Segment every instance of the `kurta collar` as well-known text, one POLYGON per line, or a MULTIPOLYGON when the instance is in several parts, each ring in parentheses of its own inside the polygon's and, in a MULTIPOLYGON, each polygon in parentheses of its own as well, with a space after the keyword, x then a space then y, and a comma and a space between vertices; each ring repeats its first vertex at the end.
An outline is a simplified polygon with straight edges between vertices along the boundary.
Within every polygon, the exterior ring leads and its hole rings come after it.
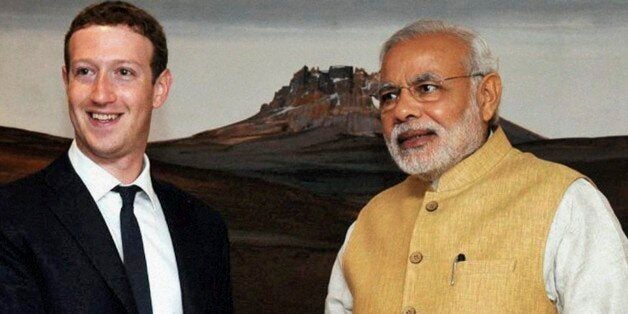
POLYGON ((447 171, 439 178, 436 190, 440 192, 445 191, 458 189, 468 185, 474 182, 485 175, 503 159, 512 147, 505 134, 502 128, 498 127, 492 135, 479 149, 447 171))

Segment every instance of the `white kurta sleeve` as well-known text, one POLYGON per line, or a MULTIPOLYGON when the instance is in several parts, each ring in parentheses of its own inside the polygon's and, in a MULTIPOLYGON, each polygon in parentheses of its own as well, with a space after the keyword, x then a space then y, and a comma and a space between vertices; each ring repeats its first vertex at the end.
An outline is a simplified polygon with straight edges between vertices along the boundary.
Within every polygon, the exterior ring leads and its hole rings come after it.
POLYGON ((355 222, 348 229, 344 242, 338 253, 332 269, 331 275, 328 287, 328 293, 325 302, 325 314, 341 314, 352 313, 353 305, 353 299, 344 276, 342 265, 342 260, 346 245, 354 228, 355 222))
POLYGON ((628 241, 611 207, 604 195, 585 179, 579 179, 569 187, 560 203, 549 231, 544 258, 544 276, 546 291, 549 298, 556 303, 559 313, 628 313, 628 241))

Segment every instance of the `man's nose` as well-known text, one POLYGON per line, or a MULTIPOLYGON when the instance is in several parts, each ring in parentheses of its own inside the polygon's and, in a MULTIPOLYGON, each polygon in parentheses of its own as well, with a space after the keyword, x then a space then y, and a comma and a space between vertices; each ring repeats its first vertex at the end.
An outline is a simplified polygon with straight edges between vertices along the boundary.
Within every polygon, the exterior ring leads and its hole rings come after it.
POLYGON ((92 102, 98 105, 105 105, 114 102, 116 99, 115 91, 111 81, 105 74, 102 74, 97 77, 92 90, 91 97, 92 102))
POLYGON ((398 122, 404 122, 410 119, 415 119, 419 118, 422 114, 423 107, 421 103, 415 99, 407 88, 403 88, 400 92, 397 104, 394 106, 392 114, 398 122))

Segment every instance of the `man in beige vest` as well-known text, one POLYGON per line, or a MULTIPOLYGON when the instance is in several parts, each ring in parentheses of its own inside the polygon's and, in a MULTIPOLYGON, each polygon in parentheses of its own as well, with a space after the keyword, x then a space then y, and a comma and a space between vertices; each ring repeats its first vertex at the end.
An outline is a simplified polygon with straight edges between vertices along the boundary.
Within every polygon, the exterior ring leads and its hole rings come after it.
POLYGON ((390 153, 400 168, 410 175, 405 181, 377 195, 365 207, 349 230, 332 271, 326 305, 326 313, 555 313, 628 313, 628 241, 604 196, 582 175, 564 166, 541 160, 513 148, 497 123, 502 88, 496 60, 484 41, 472 31, 438 21, 423 20, 409 25, 396 33, 384 44, 381 56, 381 85, 377 92, 384 134, 390 153))

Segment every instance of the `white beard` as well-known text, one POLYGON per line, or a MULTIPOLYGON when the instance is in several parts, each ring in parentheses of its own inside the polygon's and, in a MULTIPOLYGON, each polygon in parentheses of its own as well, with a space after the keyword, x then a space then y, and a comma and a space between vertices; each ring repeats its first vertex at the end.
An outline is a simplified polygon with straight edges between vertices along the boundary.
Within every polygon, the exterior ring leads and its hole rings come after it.
POLYGON ((486 141, 483 133, 479 107, 473 95, 462 116, 450 129, 446 129, 439 124, 432 120, 425 122, 419 122, 419 120, 411 120, 394 126, 390 139, 385 137, 386 144, 392 157, 400 169, 410 175, 414 175, 425 181, 431 182, 437 179, 444 173, 480 147, 486 141), (417 130, 430 130, 437 135, 436 141, 421 147, 406 149, 399 147, 398 136, 406 131, 417 130))

